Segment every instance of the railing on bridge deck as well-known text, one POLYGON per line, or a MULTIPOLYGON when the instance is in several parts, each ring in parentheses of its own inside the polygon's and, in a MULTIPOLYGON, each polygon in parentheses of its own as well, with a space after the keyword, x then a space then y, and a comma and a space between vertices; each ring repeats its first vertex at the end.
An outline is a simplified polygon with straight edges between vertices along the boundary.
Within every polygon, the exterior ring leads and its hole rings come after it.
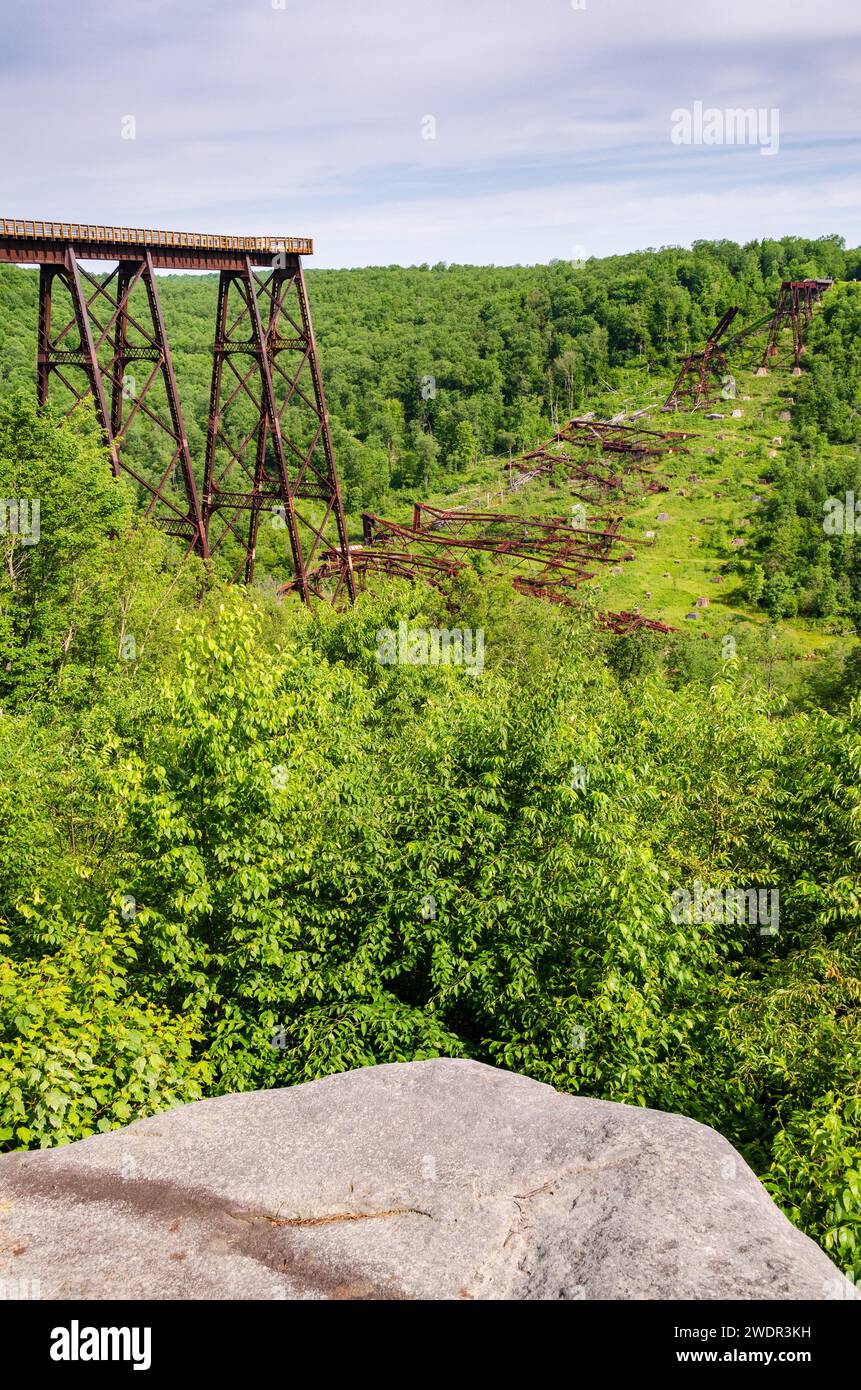
POLYGON ((49 221, 0 219, 0 236, 23 239, 94 243, 123 244, 171 249, 192 249, 313 255, 312 238, 277 236, 242 237, 99 225, 49 221))

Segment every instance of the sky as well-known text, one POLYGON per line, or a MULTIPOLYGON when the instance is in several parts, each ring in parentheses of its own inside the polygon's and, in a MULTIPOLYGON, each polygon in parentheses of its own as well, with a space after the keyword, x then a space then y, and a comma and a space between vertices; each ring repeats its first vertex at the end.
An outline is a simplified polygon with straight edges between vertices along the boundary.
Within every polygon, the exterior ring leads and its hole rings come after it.
POLYGON ((3 13, 0 43, 0 216, 48 218, 219 233, 309 235, 315 239, 314 267, 458 262, 525 265, 718 238, 840 234, 850 246, 861 243, 859 160, 861 91, 861 3, 857 0, 719 0, 711 5, 684 0, 91 0, 27 0, 3 13), (748 143, 696 143, 695 102, 705 114, 699 133, 719 134, 728 108, 762 112, 748 143), (690 113, 692 143, 680 143, 685 118, 690 113))

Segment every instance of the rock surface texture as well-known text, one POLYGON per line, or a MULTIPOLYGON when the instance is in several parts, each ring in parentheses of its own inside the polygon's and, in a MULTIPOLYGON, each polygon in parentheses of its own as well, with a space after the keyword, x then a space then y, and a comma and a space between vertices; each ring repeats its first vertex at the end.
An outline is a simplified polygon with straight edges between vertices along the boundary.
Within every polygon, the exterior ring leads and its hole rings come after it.
POLYGON ((769 1299, 854 1297, 854 1290, 822 1252, 785 1219, 735 1150, 713 1130, 675 1115, 564 1095, 532 1080, 472 1062, 443 1059, 362 1069, 289 1089, 240 1094, 195 1103, 57 1150, 0 1157, 0 1279, 36 1280, 41 1298, 292 1299, 769 1299))

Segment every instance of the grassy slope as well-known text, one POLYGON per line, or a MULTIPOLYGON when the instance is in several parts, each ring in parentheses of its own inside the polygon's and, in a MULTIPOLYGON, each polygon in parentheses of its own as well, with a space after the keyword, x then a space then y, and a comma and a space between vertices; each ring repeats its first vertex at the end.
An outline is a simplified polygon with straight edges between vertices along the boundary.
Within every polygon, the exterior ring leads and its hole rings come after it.
MULTIPOLYGON (((718 637, 737 630, 740 624, 770 625, 766 613, 745 600, 738 575, 722 574, 723 567, 739 553, 730 545, 734 537, 743 538, 748 549, 757 508, 767 496, 771 485, 764 476, 790 435, 792 424, 779 418, 792 407, 793 385, 786 338, 779 363, 764 379, 755 375, 757 353, 748 346, 731 363, 736 373, 738 398, 709 407, 724 419, 707 420, 706 411, 666 413, 656 409, 641 420, 645 428, 695 430, 697 437, 686 442, 687 452, 677 452, 655 463, 655 475, 670 486, 667 493, 646 494, 606 509, 624 512, 623 534, 635 541, 636 559, 604 572, 594 582, 601 592, 601 605, 614 610, 635 609, 673 625, 718 637), (709 602, 708 609, 695 609, 695 601, 704 596, 709 602), (664 511, 670 519, 663 524, 655 519, 664 511), (647 531, 655 532, 654 540, 644 539, 647 531), (742 411, 741 418, 732 418, 733 409, 742 411), (696 621, 686 616, 696 610, 696 621)), ((499 459, 478 463, 456 491, 428 499, 440 506, 466 505, 535 516, 568 514, 575 496, 571 489, 536 481, 511 494, 499 459)), ((637 410, 664 400, 672 383, 668 375, 630 371, 618 391, 603 398, 595 416, 609 416, 622 409, 637 410)), ((782 634, 792 638, 800 656, 835 650, 847 641, 799 618, 779 624, 782 634)), ((407 508, 398 514, 406 521, 407 508)))

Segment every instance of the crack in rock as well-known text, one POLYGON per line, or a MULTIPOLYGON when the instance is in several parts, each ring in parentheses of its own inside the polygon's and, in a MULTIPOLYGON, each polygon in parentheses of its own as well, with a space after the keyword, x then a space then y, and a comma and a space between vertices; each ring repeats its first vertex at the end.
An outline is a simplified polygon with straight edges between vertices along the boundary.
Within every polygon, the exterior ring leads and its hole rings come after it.
POLYGON ((371 1220, 403 1215, 419 1215, 431 1219, 431 1213, 415 1207, 401 1207, 381 1211, 361 1212, 342 1212, 312 1216, 284 1217, 273 1216, 266 1213, 235 1213, 237 1219, 256 1220, 266 1221, 278 1227, 313 1227, 332 1223, 371 1220))

